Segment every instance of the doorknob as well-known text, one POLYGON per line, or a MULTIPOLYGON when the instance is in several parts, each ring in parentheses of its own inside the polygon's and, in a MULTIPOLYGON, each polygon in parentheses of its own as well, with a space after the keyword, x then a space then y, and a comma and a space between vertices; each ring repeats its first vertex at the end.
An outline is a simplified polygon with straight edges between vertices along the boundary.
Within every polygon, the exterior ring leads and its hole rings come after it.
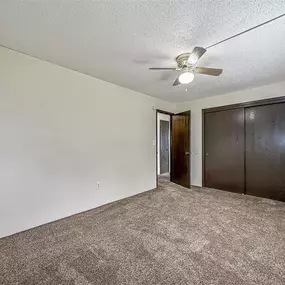
POLYGON ((185 155, 189 155, 189 152, 185 152, 185 155))
POLYGON ((206 157, 207 156, 210 154, 206 153, 206 157))

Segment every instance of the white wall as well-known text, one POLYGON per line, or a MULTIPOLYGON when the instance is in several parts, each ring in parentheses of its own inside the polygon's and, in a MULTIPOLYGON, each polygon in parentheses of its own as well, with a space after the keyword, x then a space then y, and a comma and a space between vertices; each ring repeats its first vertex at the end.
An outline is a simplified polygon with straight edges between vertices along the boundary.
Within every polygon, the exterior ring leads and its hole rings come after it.
POLYGON ((0 146, 0 237, 8 235, 86 210, 119 199, 154 188, 156 183, 155 158, 156 149, 154 145, 156 126, 156 114, 152 106, 173 112, 173 105, 121 87, 24 55, 0 47, 0 129, 1 133, 0 146), (96 189, 96 181, 101 182, 101 189, 96 189))
MULTIPOLYGON (((158 172, 156 173, 160 174, 160 120, 162 120, 170 122, 170 115, 159 113, 157 115, 157 157, 158 161, 157 162, 157 168, 158 172)), ((171 163, 170 156, 170 148, 169 151, 169 168, 170 166, 170 161, 171 163)), ((170 145, 170 129, 169 130, 169 147, 170 145)), ((169 128, 170 128, 170 124, 169 123, 169 128)))
POLYGON ((191 110, 191 152, 192 150, 191 159, 191 184, 193 185, 202 186, 202 109, 232 104, 257 100, 282 96, 285 96, 285 82, 277 83, 256 88, 246 90, 223 95, 216 96, 198 100, 188 101, 190 102, 181 103, 176 105, 176 111, 180 112, 188 110, 191 110))

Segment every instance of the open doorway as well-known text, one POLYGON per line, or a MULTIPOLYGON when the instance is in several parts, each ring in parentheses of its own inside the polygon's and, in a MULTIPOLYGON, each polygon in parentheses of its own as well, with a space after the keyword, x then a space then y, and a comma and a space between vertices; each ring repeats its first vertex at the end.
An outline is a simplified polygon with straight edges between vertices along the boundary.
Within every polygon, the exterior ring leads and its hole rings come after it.
POLYGON ((170 129, 171 123, 171 114, 166 113, 166 112, 161 113, 163 112, 158 111, 157 114, 157 170, 158 184, 161 184, 166 183, 170 181, 171 161, 171 127, 170 129))
POLYGON ((157 110, 156 113, 157 128, 156 139, 156 157, 157 165, 156 169, 157 177, 157 186, 166 186, 170 181, 185 187, 190 188, 191 183, 190 170, 190 157, 191 149, 190 142, 191 130, 190 132, 191 124, 191 113, 188 111, 181 113, 175 114, 159 110, 157 110))

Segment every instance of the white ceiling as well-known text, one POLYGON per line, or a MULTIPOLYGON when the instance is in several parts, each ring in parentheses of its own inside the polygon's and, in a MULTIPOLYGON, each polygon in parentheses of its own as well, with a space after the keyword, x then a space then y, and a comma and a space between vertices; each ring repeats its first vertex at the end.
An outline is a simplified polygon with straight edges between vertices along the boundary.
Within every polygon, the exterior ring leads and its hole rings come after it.
POLYGON ((223 68, 225 72, 219 77, 212 77, 204 75, 197 75, 186 93, 183 87, 172 87, 176 72, 150 72, 149 67, 175 67, 175 57, 182 52, 189 52, 196 46, 206 47, 228 37, 285 13, 285 0, 188 0, 183 1, 165 0, 104 0, 100 1, 68 0, 55 1, 51 0, 5 0, 0 2, 0 44, 13 49, 101 79, 156 97, 173 102, 180 102, 234 91, 284 80, 285 76, 285 17, 258 29, 209 49, 200 61, 199 66, 223 68))

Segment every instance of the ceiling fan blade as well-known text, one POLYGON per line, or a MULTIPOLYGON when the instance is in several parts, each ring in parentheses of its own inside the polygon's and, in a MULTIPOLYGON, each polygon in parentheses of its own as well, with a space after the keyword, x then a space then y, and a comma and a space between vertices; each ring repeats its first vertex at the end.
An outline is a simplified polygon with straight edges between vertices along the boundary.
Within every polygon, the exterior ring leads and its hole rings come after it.
POLYGON ((174 82, 173 85, 174 86, 178 86, 180 84, 179 79, 179 75, 174 82))
POLYGON ((195 73, 198 73, 207 75, 218 76, 222 74, 223 70, 223 69, 208 68, 202 67, 196 67, 195 69, 195 73))
POLYGON ((149 68, 149 70, 166 70, 173 71, 177 69, 175 68, 160 68, 152 67, 154 68, 149 68))
POLYGON ((193 65, 197 63, 198 61, 204 54, 207 50, 201 47, 195 47, 191 54, 190 55, 188 59, 188 64, 193 65))

